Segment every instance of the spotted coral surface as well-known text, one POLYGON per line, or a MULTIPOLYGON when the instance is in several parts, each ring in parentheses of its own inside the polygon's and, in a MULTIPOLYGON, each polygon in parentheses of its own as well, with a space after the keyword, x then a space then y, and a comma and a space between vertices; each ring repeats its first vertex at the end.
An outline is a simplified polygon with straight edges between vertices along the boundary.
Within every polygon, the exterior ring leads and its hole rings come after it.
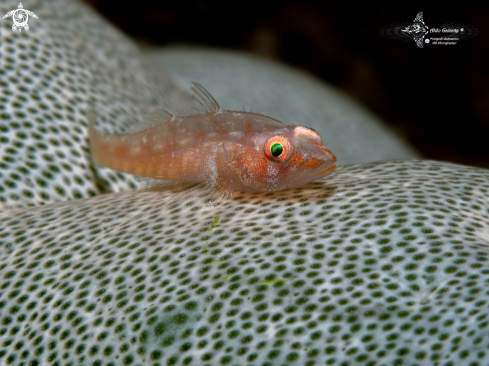
POLYGON ((489 271, 487 267, 489 231, 487 202, 489 171, 433 161, 394 161, 341 167, 329 178, 291 191, 257 194, 241 194, 208 212, 196 208, 195 199, 175 201, 171 192, 126 192, 0 213, 0 362, 4 364, 111 365, 439 365, 487 365, 489 361, 489 271))

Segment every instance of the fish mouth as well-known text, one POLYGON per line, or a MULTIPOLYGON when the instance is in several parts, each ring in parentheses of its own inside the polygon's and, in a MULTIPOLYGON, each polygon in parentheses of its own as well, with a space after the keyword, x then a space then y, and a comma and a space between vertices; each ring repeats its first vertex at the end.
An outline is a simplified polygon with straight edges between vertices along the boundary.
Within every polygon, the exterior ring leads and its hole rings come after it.
POLYGON ((308 183, 321 179, 325 176, 333 171, 336 167, 335 163, 337 159, 329 150, 323 147, 323 149, 320 156, 317 156, 314 158, 320 160, 320 164, 317 168, 310 170, 304 169, 296 175, 291 177, 287 185, 287 189, 291 189, 296 188, 308 183))
POLYGON ((314 174, 314 176, 319 176, 325 174, 327 174, 331 172, 336 169, 336 164, 331 164, 333 165, 330 165, 326 168, 323 170, 319 172, 314 174))
POLYGON ((318 168, 318 172, 313 174, 315 177, 328 174, 335 170, 336 166, 336 164, 334 164, 337 160, 336 156, 330 151, 326 149, 327 153, 323 155, 322 160, 324 160, 324 163, 318 168))

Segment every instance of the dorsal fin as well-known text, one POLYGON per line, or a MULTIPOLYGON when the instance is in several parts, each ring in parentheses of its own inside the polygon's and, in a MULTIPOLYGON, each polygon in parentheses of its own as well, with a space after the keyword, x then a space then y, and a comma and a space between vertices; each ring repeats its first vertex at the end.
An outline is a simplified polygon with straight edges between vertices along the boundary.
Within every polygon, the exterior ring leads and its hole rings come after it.
POLYGON ((193 86, 191 89, 194 91, 193 98, 197 103, 197 109, 201 112, 207 112, 216 111, 220 110, 220 106, 217 102, 207 90, 201 85, 197 82, 192 82, 193 86))
POLYGON ((125 133, 133 133, 145 130, 154 126, 162 123, 166 121, 170 118, 175 118, 172 114, 165 110, 161 109, 155 109, 145 116, 140 122, 135 125, 128 131, 125 133))

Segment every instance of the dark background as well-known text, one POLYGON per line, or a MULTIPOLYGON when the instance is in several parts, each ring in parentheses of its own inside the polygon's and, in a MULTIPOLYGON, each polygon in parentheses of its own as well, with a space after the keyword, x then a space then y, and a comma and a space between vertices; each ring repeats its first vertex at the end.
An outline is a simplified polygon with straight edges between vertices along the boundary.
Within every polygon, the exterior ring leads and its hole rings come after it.
POLYGON ((124 3, 112 0, 85 0, 112 22, 136 40, 149 45, 195 45, 241 50, 286 63, 307 71, 345 91, 379 115, 390 127, 416 147, 426 158, 489 167, 489 7, 407 7, 389 8, 372 6, 340 8, 304 1, 284 1, 274 7, 255 2, 234 2, 226 7, 211 2, 199 1, 176 2, 148 0, 124 3), (387 25, 403 21, 413 21, 419 11, 423 11, 425 24, 430 28, 438 27, 448 21, 458 21, 470 24, 479 30, 479 36, 450 46, 425 45, 422 50, 413 42, 399 42, 382 36, 379 31, 387 25))

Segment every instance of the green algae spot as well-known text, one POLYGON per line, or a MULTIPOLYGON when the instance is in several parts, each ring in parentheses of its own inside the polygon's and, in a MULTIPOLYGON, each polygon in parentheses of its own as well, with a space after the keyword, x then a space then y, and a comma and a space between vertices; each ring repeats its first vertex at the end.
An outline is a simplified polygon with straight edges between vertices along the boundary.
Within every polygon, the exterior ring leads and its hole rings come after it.
MULTIPOLYGON (((207 253, 208 251, 207 246, 208 242, 207 241, 202 249, 201 248, 202 253, 205 253, 205 256, 209 256, 211 254, 207 253)), ((220 263, 224 261, 221 260, 214 260, 210 262, 210 264, 215 263, 220 263)))
POLYGON ((208 242, 205 242, 205 245, 203 247, 201 251, 203 252, 201 253, 207 253, 207 254, 204 255, 208 256, 209 254, 206 252, 208 252, 208 247, 207 249, 208 242))
MULTIPOLYGON (((214 227, 219 224, 220 216, 216 216, 215 218, 214 216, 214 222, 210 224, 212 225, 210 227, 207 231, 213 231, 214 227)), ((205 253, 205 256, 209 256, 208 251, 208 247, 207 249, 208 242, 205 242, 205 244, 200 252, 205 253)), ((212 263, 218 263, 223 262, 219 260, 216 260, 211 262, 212 263)))
POLYGON ((216 216, 214 219, 214 222, 212 223, 211 224, 210 230, 209 228, 207 231, 213 231, 214 227, 217 225, 218 225, 220 218, 220 216, 216 216))
MULTIPOLYGON (((220 218, 220 216, 216 216, 215 218, 214 216, 214 221, 211 225, 209 229, 206 231, 212 231, 216 225, 218 225, 220 218)), ((208 243, 207 240, 201 250, 202 254, 203 252, 205 256, 210 256, 209 252, 208 254, 208 249, 207 247, 208 243)), ((210 264, 217 263, 221 263, 224 261, 220 260, 214 260, 209 263, 210 264)))
POLYGON ((268 281, 266 280, 259 281, 259 284, 272 285, 276 283, 281 282, 287 283, 287 281, 282 279, 275 279, 271 280, 268 281))

